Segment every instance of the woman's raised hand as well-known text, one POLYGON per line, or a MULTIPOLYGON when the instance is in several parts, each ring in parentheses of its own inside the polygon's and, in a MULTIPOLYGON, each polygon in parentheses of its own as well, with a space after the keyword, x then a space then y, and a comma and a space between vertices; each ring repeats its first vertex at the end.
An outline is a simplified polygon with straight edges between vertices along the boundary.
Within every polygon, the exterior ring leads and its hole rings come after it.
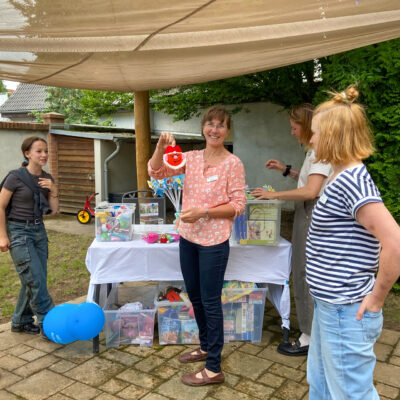
POLYGON ((266 162, 265 167, 268 169, 273 169, 278 171, 282 173, 285 172, 286 168, 286 167, 283 163, 279 161, 274 159, 271 159, 266 162))
POLYGON ((174 147, 176 145, 176 141, 174 137, 171 133, 167 132, 162 132, 160 136, 157 144, 157 148, 163 152, 161 153, 164 153, 167 147, 170 146, 174 147))

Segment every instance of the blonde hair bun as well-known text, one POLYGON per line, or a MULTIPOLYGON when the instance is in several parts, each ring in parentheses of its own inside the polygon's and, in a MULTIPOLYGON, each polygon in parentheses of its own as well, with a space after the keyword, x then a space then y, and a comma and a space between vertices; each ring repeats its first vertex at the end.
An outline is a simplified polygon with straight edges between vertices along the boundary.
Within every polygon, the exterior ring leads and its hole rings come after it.
POLYGON ((357 100, 359 96, 359 92, 355 86, 353 85, 349 85, 344 91, 340 92, 333 92, 332 94, 333 98, 332 98, 334 102, 339 103, 352 103, 357 100))

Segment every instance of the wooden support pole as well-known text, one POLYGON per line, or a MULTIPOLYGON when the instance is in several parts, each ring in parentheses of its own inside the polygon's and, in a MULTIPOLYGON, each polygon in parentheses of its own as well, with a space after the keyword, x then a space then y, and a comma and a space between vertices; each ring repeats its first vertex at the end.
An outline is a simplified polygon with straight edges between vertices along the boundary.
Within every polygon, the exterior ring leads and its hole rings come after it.
POLYGON ((140 91, 134 93, 134 113, 135 125, 136 147, 136 158, 137 180, 137 190, 148 190, 148 186, 147 182, 149 178, 147 170, 147 163, 151 156, 150 120, 149 107, 149 91, 140 91))

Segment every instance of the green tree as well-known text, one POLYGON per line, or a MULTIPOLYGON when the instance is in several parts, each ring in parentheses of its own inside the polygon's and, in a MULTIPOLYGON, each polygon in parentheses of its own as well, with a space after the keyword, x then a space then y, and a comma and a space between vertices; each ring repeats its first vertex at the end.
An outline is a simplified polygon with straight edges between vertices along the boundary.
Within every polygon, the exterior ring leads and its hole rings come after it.
POLYGON ((0 79, 0 93, 8 92, 7 91, 7 89, 2 81, 0 79))
POLYGON ((186 120, 201 113, 201 109, 217 103, 237 106, 231 111, 234 113, 240 111, 243 103, 260 102, 272 102, 287 107, 293 104, 299 104, 305 102, 311 102, 320 83, 314 79, 317 67, 316 62, 311 61, 272 70, 226 79, 192 85, 187 85, 172 89, 151 92, 152 108, 158 111, 173 115, 175 120, 186 120))
MULTIPOLYGON (((38 121, 42 112, 58 112, 66 115, 66 123, 92 124, 96 125, 100 124, 98 118, 104 115, 115 113, 121 108, 129 110, 133 109, 133 94, 129 93, 99 91, 59 88, 48 88, 46 102, 47 106, 45 110, 39 113, 34 113, 38 121)), ((112 121, 108 118, 103 125, 112 125, 112 121)))
POLYGON ((360 102, 366 105, 366 110, 374 136, 376 151, 366 162, 369 170, 382 195, 384 202, 396 220, 400 222, 400 81, 400 39, 393 40, 369 46, 321 59, 322 71, 322 84, 315 97, 314 102, 319 103, 326 98, 326 90, 344 90, 349 84, 356 83, 360 92, 360 102))

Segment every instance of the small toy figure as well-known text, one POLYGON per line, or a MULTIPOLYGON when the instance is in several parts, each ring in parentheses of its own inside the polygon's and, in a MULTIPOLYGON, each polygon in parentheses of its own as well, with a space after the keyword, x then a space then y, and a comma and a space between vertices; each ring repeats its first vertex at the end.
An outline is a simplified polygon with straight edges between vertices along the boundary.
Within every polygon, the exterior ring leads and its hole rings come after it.
POLYGON ((184 166, 186 162, 186 158, 184 153, 183 155, 181 148, 177 145, 173 147, 172 146, 168 146, 165 151, 163 158, 164 163, 169 167, 173 169, 178 169, 184 166))

